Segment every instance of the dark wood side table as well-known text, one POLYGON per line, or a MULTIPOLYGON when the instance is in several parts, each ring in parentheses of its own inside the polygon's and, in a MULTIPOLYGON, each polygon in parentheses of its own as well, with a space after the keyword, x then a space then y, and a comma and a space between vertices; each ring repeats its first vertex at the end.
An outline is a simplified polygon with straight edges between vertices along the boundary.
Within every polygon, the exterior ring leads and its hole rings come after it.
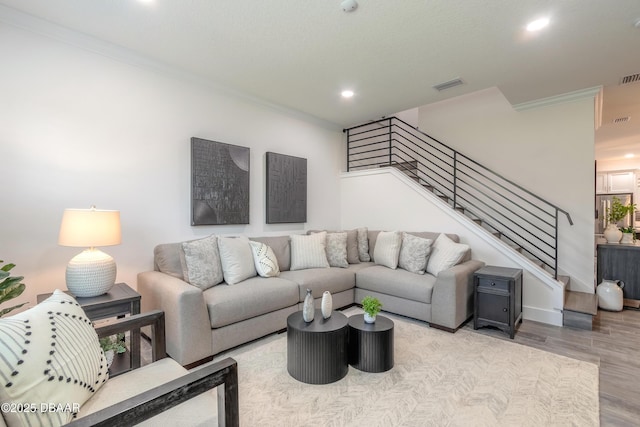
MULTIPOLYGON (((141 295, 134 290, 125 283, 117 283, 105 294, 94 297, 76 297, 77 301, 83 309, 88 317, 92 321, 115 317, 122 317, 128 314, 133 315, 140 313, 140 303, 141 295)), ((131 369, 140 367, 140 329, 131 331, 130 347, 131 345, 129 364, 119 363, 124 358, 116 356, 114 362, 110 369, 112 376, 125 372, 131 369)), ((51 293, 37 295, 38 304, 53 294, 51 293)))
POLYGON ((491 266, 485 266, 474 273, 474 329, 484 326, 494 326, 508 333, 513 340, 517 324, 522 322, 522 270, 520 269, 491 266))
POLYGON ((392 320, 383 316, 377 315, 375 322, 371 324, 364 322, 364 315, 360 314, 349 317, 349 364, 355 368, 362 371, 376 373, 384 372, 390 370, 394 364, 394 324, 392 320))
POLYGON ((287 319, 287 370, 292 377, 299 381, 310 384, 328 384, 342 379, 348 372, 348 320, 344 314, 334 311, 328 319, 324 319, 320 310, 315 310, 314 321, 307 323, 302 319, 302 310, 291 314, 287 319))

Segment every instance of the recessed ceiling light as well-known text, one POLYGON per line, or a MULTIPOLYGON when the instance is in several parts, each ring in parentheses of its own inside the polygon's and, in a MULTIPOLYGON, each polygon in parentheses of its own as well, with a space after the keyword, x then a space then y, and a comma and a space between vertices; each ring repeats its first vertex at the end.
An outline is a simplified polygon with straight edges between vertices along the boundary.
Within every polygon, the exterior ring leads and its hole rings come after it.
POLYGON ((544 28, 549 25, 550 21, 548 18, 540 18, 529 23, 526 27, 527 31, 532 32, 538 31, 544 28))
POLYGON ((624 157, 627 158, 633 158, 634 156, 634 154, 632 153, 627 153, 629 154, 625 154, 624 157))
POLYGON ((354 92, 351 90, 345 90, 341 92, 341 96, 344 98, 350 98, 354 96, 354 92))

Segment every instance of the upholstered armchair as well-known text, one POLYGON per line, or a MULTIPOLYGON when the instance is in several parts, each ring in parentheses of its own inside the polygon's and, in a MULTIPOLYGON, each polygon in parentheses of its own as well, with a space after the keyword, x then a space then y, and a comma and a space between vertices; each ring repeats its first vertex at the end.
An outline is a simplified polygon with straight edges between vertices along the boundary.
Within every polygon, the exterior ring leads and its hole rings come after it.
POLYGON ((238 426, 238 400, 237 363, 231 358, 189 372, 172 359, 165 357, 164 312, 156 311, 131 316, 95 329, 73 298, 57 290, 49 299, 26 311, 0 320, 0 400, 3 404, 0 426, 52 425, 87 426, 117 426, 175 424, 238 426), (136 329, 150 325, 152 333, 152 363, 109 379, 105 358, 98 342, 98 338, 136 329), (217 396, 211 390, 217 387, 217 396))

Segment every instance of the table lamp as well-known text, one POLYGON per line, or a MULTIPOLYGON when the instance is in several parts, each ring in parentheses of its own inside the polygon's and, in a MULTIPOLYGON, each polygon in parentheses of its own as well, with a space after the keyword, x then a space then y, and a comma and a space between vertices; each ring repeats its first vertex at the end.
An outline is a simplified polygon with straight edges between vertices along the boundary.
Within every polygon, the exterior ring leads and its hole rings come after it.
POLYGON ((109 291, 115 282, 116 274, 116 264, 113 258, 95 247, 117 245, 121 243, 120 212, 115 210, 98 210, 93 206, 89 209, 65 209, 60 229, 58 244, 63 246, 80 247, 89 247, 69 261, 66 271, 66 284, 69 291, 76 297, 89 297, 101 295, 109 291))

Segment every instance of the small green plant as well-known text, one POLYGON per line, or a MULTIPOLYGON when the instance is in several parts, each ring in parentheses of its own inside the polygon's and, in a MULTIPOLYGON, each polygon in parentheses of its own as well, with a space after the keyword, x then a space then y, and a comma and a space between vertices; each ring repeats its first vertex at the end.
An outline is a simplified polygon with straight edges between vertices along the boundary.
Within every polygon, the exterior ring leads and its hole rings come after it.
POLYGON ((616 224, 623 219, 629 214, 634 212, 636 208, 635 204, 623 205, 618 197, 613 196, 611 206, 607 211, 607 218, 610 223, 616 224))
MULTIPOLYGON (((10 276, 9 270, 15 267, 15 264, 9 263, 0 268, 0 304, 20 296, 25 291, 25 284, 20 282, 25 278, 21 276, 10 276)), ((27 302, 0 310, 0 317, 1 317, 15 309, 19 308, 26 304, 27 302)), ((5 261, 0 260, 0 264, 5 261)))
POLYGON ((362 306, 364 311, 370 316, 376 316, 381 310, 382 304, 376 297, 366 296, 362 301, 362 306))
POLYGON ((635 230, 633 226, 629 226, 627 227, 621 227, 620 230, 621 231, 624 233, 628 233, 635 234, 635 230))
POLYGON ((125 337, 124 333, 118 333, 117 335, 113 336, 104 337, 99 340, 101 348, 105 353, 108 351, 114 351, 114 353, 119 354, 124 353, 127 349, 125 345, 125 340, 124 342, 125 337))

